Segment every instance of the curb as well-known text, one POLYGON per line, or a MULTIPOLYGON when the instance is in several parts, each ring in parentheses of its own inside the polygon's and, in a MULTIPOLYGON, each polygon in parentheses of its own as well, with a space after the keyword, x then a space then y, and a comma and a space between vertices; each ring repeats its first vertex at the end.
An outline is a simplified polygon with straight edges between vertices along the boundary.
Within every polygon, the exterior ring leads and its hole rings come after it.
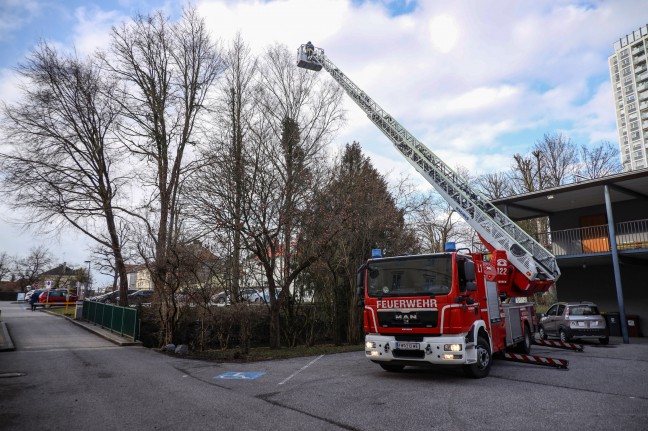
POLYGON ((11 338, 7 327, 4 322, 0 322, 0 340, 2 340, 2 343, 0 343, 0 351, 14 351, 15 347, 11 338))

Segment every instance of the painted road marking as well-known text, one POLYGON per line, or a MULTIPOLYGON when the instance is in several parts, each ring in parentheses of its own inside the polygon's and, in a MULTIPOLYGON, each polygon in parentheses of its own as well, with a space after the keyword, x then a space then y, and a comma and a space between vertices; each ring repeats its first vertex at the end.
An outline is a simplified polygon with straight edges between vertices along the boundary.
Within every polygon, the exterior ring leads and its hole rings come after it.
POLYGON ((320 355, 320 356, 316 358, 309 363, 307 364, 284 380, 282 382, 278 383, 278 385, 282 385, 292 378, 305 369, 314 363, 318 360, 322 358, 325 355, 320 355))
POLYGON ((266 372, 226 372, 220 375, 212 377, 214 378, 219 379, 245 380, 253 380, 263 376, 266 372))

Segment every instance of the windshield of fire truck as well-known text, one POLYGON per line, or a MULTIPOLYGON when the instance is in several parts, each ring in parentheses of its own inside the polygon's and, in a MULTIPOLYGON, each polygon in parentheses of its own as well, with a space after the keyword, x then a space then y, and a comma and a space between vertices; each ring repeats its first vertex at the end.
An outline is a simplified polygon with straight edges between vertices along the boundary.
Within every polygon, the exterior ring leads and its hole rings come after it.
POLYGON ((396 259, 389 259, 370 262, 367 269, 368 279, 368 296, 417 296, 444 295, 450 292, 452 285, 452 264, 451 255, 436 255, 423 257, 396 259))

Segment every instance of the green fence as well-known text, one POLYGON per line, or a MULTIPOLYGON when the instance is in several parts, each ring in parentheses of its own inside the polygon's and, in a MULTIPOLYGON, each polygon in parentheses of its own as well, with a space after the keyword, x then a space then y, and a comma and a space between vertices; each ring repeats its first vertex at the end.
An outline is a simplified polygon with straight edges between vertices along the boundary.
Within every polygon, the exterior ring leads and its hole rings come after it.
POLYGON ((134 341, 138 339, 139 333, 139 324, 138 311, 136 308, 124 307, 92 301, 84 300, 83 303, 82 315, 83 319, 87 320, 108 329, 112 332, 118 333, 123 336, 132 337, 134 341))

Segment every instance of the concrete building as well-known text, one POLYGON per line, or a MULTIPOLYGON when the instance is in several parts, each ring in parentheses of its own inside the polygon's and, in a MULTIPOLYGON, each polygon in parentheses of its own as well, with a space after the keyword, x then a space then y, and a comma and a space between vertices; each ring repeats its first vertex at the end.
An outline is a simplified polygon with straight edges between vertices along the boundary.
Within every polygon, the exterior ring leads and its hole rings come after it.
POLYGON ((648 167, 648 69, 647 64, 648 42, 648 24, 640 28, 625 36, 614 43, 614 54, 609 57, 608 62, 614 96, 621 159, 624 172, 648 167))
POLYGON ((550 231, 538 233, 538 241, 555 255, 562 274, 557 283, 557 300, 562 301, 591 301, 596 303, 603 312, 625 314, 627 321, 626 329, 631 338, 648 334, 648 169, 644 169, 585 181, 536 192, 518 195, 493 201, 496 206, 515 221, 545 217, 549 217, 550 231))

